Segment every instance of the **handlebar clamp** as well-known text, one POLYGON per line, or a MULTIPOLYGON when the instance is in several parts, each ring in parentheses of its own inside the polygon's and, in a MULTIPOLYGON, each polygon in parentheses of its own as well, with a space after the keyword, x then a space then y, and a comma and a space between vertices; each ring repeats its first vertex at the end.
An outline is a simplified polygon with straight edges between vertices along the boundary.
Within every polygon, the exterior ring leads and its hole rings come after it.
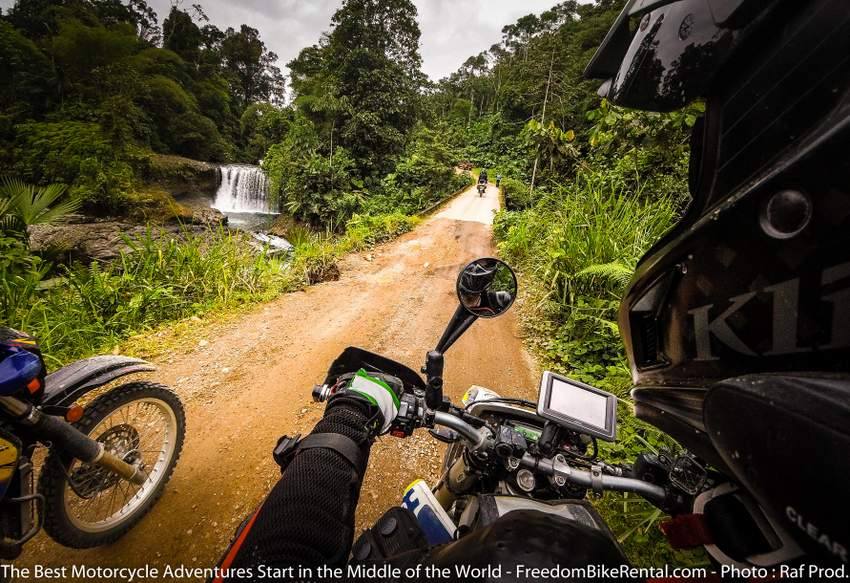
POLYGON ((590 467, 591 488, 597 495, 601 496, 604 490, 602 468, 599 464, 595 464, 590 467))

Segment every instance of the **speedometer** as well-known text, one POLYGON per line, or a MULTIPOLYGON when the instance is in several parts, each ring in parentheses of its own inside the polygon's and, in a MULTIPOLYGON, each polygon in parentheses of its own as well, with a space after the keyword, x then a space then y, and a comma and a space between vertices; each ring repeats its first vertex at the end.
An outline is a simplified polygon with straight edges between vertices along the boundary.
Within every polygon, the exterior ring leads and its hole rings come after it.
POLYGON ((514 423, 513 426, 514 430, 525 438, 527 441, 536 443, 539 439, 542 433, 540 430, 527 426, 514 423))

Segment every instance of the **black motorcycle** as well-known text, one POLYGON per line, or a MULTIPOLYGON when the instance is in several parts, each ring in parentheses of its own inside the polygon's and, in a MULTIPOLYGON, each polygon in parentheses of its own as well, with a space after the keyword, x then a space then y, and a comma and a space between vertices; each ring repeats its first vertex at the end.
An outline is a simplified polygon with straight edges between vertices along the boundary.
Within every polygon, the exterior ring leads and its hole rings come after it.
MULTIPOLYGON (((142 519, 161 495, 179 458, 185 435, 185 417, 181 401, 168 387, 145 381, 134 381, 104 390, 105 385, 129 374, 154 370, 153 366, 143 360, 118 356, 98 356, 73 363, 47 376, 34 378, 22 387, 7 376, 0 397, 0 559, 14 559, 21 553, 22 545, 34 537, 42 527, 58 543, 73 548, 85 548, 108 544, 118 539, 142 519), (36 486, 33 458, 41 445, 47 450, 36 486), (83 407, 77 403, 81 399, 88 400, 83 407)), ((28 352, 21 350, 5 363, 11 370, 16 362, 27 364, 28 352)))
MULTIPOLYGON (((344 383, 344 375, 361 369, 396 376, 405 387, 390 434, 403 439, 419 428, 428 428, 434 438, 449 444, 438 483, 429 489, 422 480, 413 483, 405 493, 402 505, 413 512, 430 544, 446 543, 472 529, 485 527, 512 510, 532 509, 578 521, 617 544, 606 523, 584 496, 589 492, 617 491, 636 493, 672 517, 661 528, 675 547, 703 546, 717 562, 761 577, 764 569, 801 560, 816 561, 818 555, 807 555, 796 534, 781 523, 772 508, 762 504, 737 468, 689 451, 677 455, 641 454, 632 465, 611 465, 598 457, 598 440, 616 440, 616 396, 549 371, 543 374, 537 402, 503 396, 482 387, 472 387, 457 405, 443 395, 444 354, 479 317, 490 318, 506 312, 516 296, 517 284, 513 271, 503 262, 491 258, 473 261, 458 275, 457 292, 460 304, 435 349, 427 354, 422 376, 403 364, 359 348, 348 347, 331 366, 323 385, 313 388, 313 399, 324 402, 344 383)), ((708 427, 724 428, 712 440, 723 456, 733 460, 756 444, 737 441, 740 434, 748 434, 747 426, 771 426, 785 417, 784 408, 771 409, 768 400, 749 404, 761 419, 742 425, 737 419, 741 399, 755 399, 762 387, 733 382, 710 393, 704 408, 708 427)), ((677 415, 684 404, 673 389, 666 389, 672 397, 668 405, 658 401, 653 410, 659 418, 677 415)), ((806 517, 798 509, 805 499, 789 504, 787 514, 804 525, 806 517)), ((670 424, 669 434, 681 442, 697 443, 670 424)), ((745 462, 769 469, 769 457, 745 462)), ((824 547, 832 555, 845 547, 824 547)), ((640 399, 638 412, 649 406, 640 399)), ((785 428, 793 436, 792 424, 785 428)))

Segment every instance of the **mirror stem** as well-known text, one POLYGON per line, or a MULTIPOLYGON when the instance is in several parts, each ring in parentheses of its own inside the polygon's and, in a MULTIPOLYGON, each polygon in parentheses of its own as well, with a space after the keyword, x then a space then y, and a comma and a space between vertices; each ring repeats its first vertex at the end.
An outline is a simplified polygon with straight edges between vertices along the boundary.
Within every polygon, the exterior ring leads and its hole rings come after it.
POLYGON ((426 401, 427 406, 434 410, 443 410, 445 405, 443 401, 443 387, 444 353, 472 324, 478 318, 459 305, 446 329, 435 350, 428 352, 423 370, 426 375, 427 382, 426 401))
POLYGON ((437 352, 443 353, 451 347, 454 343, 475 321, 478 317, 470 313, 459 304, 456 310, 436 347, 437 352))

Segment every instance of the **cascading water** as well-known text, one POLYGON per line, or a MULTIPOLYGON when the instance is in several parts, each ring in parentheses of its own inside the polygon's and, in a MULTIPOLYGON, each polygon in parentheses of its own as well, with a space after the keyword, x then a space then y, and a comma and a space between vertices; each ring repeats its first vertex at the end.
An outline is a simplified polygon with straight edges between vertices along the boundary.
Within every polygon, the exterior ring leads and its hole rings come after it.
POLYGON ((257 213, 276 214, 269 208, 268 191, 268 180, 262 169, 256 166, 246 165, 225 165, 220 167, 221 179, 213 207, 225 213, 257 213))

